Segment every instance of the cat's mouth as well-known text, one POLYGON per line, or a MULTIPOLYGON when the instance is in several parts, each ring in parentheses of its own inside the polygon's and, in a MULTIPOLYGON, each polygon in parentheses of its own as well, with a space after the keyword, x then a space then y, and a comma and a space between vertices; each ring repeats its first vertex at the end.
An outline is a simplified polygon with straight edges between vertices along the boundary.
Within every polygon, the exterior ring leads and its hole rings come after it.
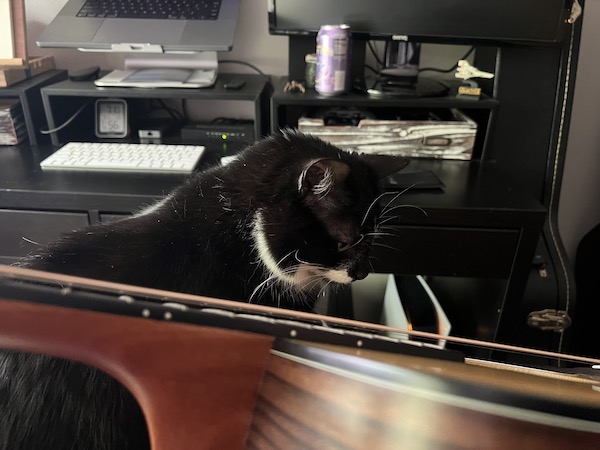
POLYGON ((301 263, 295 273, 294 280, 294 284, 302 288, 306 288, 310 289, 318 284, 320 289, 325 285, 331 283, 348 284, 355 280, 343 269, 329 269, 309 264, 301 263))

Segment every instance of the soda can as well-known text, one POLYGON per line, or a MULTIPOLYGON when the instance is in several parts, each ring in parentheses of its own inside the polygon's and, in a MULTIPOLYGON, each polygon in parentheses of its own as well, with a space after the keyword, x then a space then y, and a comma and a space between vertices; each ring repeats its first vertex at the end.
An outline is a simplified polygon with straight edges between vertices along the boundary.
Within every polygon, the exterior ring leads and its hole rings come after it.
POLYGON ((351 45, 351 34, 349 25, 323 25, 320 29, 317 35, 317 64, 315 78, 315 88, 317 92, 323 95, 338 95, 348 91, 350 84, 350 76, 349 72, 351 45))

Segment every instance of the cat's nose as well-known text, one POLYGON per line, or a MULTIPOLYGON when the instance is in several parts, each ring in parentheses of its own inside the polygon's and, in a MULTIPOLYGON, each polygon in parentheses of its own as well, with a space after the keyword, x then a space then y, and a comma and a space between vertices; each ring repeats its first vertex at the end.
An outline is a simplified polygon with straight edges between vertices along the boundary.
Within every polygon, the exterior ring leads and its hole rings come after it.
POLYGON ((361 280, 365 278, 369 273, 369 272, 368 268, 362 265, 358 264, 354 266, 348 271, 349 276, 354 280, 361 280))

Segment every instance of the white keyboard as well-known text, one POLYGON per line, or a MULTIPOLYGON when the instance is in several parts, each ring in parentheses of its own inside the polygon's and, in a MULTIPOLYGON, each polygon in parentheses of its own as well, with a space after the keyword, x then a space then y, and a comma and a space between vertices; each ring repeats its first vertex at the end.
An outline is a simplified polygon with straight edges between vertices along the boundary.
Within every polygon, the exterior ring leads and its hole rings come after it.
POLYGON ((191 173, 204 152, 206 147, 195 145, 156 144, 115 143, 69 142, 40 163, 42 170, 65 170, 123 172, 191 173))

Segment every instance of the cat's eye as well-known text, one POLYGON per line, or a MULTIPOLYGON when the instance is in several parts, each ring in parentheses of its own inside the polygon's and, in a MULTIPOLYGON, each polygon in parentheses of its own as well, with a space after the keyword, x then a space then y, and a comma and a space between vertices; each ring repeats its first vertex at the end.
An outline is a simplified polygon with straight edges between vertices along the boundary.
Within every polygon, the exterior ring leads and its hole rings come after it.
POLYGON ((364 237, 365 236, 361 234, 357 239, 350 243, 342 242, 337 242, 337 251, 339 252, 343 252, 348 250, 360 243, 363 239, 364 237))

